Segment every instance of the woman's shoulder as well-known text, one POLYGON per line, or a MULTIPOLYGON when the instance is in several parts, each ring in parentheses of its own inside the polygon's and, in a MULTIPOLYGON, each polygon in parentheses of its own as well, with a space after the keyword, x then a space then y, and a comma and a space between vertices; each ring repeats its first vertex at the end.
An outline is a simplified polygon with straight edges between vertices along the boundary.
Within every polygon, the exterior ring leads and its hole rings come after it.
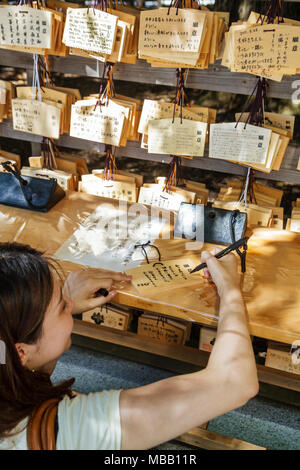
POLYGON ((65 395, 58 405, 58 411, 60 414, 65 411, 74 412, 81 411, 86 407, 85 411, 93 410, 93 407, 101 408, 105 408, 110 407, 119 406, 119 397, 121 390, 105 390, 97 392, 92 392, 87 394, 72 390, 72 396, 65 395))
MULTIPOLYGON (((74 392, 72 398, 66 395, 58 404, 58 424, 57 449, 120 449, 121 441, 121 429, 119 407, 119 397, 121 390, 104 390, 104 391, 86 394, 74 392)), ((19 423, 13 432, 12 436, 0 440, 0 450, 27 450, 27 429, 28 417, 19 423)))
POLYGON ((121 390, 105 390, 103 391, 86 394, 76 393, 72 398, 65 396, 60 402, 58 408, 58 426, 57 449, 120 449, 121 443, 121 428, 119 404, 119 399, 121 390))

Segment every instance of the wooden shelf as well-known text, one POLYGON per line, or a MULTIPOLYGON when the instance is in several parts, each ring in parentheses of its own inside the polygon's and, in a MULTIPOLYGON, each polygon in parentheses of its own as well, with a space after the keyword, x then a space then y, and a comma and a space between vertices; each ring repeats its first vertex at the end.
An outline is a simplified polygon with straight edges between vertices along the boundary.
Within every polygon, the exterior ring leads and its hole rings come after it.
MULTIPOLYGON (((170 345, 165 344, 150 338, 145 338, 135 333, 125 331, 121 331, 114 329, 75 319, 74 321, 73 334, 79 335, 92 338, 141 351, 177 360, 198 366, 201 368, 205 368, 209 357, 209 353, 188 346, 170 345)), ((262 365, 257 365, 258 375, 259 381, 300 392, 300 381, 297 375, 266 367, 262 365)))
MULTIPOLYGON (((283 181, 294 184, 300 184, 300 173, 297 169, 298 160, 300 155, 300 145, 295 144, 289 146, 283 161, 280 171, 272 171, 270 174, 257 171, 254 177, 278 181, 283 181)), ((206 155, 203 157, 191 159, 182 158, 182 165, 188 167, 227 173, 237 175, 246 176, 248 168, 223 160, 209 158, 207 153, 208 151, 206 146, 206 155)), ((133 158, 149 161, 153 161, 161 163, 169 163, 171 158, 170 155, 149 154, 146 150, 141 148, 141 142, 129 141, 126 147, 116 148, 115 156, 133 158)), ((71 137, 66 134, 56 141, 57 145, 59 146, 81 150, 85 150, 103 153, 106 145, 82 139, 71 137)), ((15 131, 12 125, 12 120, 5 120, 0 126, 0 137, 5 137, 37 143, 42 142, 42 137, 32 134, 15 131)))

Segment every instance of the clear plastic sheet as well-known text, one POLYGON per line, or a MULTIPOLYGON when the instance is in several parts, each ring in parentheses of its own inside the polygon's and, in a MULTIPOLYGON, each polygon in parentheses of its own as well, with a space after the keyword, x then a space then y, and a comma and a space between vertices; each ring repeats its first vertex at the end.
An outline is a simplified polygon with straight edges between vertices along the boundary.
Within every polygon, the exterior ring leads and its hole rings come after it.
MULTIPOLYGON (((245 274, 241 276, 241 286, 247 309, 251 334, 291 344, 295 340, 300 339, 300 234, 282 230, 259 228, 254 228, 248 244, 248 249, 245 274)), ((119 202, 76 192, 68 192, 66 197, 45 214, 0 205, 0 240, 28 244, 51 257, 95 209, 99 204, 104 204, 103 210, 109 210, 109 204, 117 206, 119 202)), ((129 283, 117 284, 113 286, 119 290, 117 302, 159 313, 214 326, 217 326, 219 300, 214 284, 204 279, 197 288, 183 288, 159 293, 143 300, 129 283)), ((186 255, 199 253, 199 264, 201 251, 186 251, 186 240, 160 239, 154 243, 159 249, 164 260, 186 255)), ((87 268, 70 262, 60 261, 66 275, 71 271, 87 268)), ((205 244, 204 248, 210 250, 216 245, 205 244)))

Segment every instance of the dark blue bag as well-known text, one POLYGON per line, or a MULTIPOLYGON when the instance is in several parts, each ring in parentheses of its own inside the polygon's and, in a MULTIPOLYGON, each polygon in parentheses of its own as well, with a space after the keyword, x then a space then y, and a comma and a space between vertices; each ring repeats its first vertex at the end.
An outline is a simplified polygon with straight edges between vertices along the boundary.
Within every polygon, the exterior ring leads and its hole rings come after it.
POLYGON ((65 191, 57 184, 57 180, 53 178, 46 179, 34 177, 22 176, 15 167, 12 166, 10 162, 5 162, 1 164, 8 173, 0 172, 0 204, 36 211, 41 212, 46 212, 65 196, 65 191))

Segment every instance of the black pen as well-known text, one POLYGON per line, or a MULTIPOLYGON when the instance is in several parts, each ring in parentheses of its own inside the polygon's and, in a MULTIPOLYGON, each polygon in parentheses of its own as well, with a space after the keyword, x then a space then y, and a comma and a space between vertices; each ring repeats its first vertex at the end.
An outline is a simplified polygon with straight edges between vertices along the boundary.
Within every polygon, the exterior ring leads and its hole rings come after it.
POLYGON ((109 291, 108 290, 104 288, 102 288, 98 289, 95 293, 96 298, 97 297, 101 296, 106 297, 109 295, 109 291))
MULTIPOLYGON (((223 250, 216 254, 215 257, 216 258, 218 259, 235 250, 248 241, 249 237, 245 237, 235 242, 227 247, 223 250)), ((207 267, 207 263, 203 263, 199 265, 190 272, 190 274, 197 272, 202 269, 206 267, 207 267)))

